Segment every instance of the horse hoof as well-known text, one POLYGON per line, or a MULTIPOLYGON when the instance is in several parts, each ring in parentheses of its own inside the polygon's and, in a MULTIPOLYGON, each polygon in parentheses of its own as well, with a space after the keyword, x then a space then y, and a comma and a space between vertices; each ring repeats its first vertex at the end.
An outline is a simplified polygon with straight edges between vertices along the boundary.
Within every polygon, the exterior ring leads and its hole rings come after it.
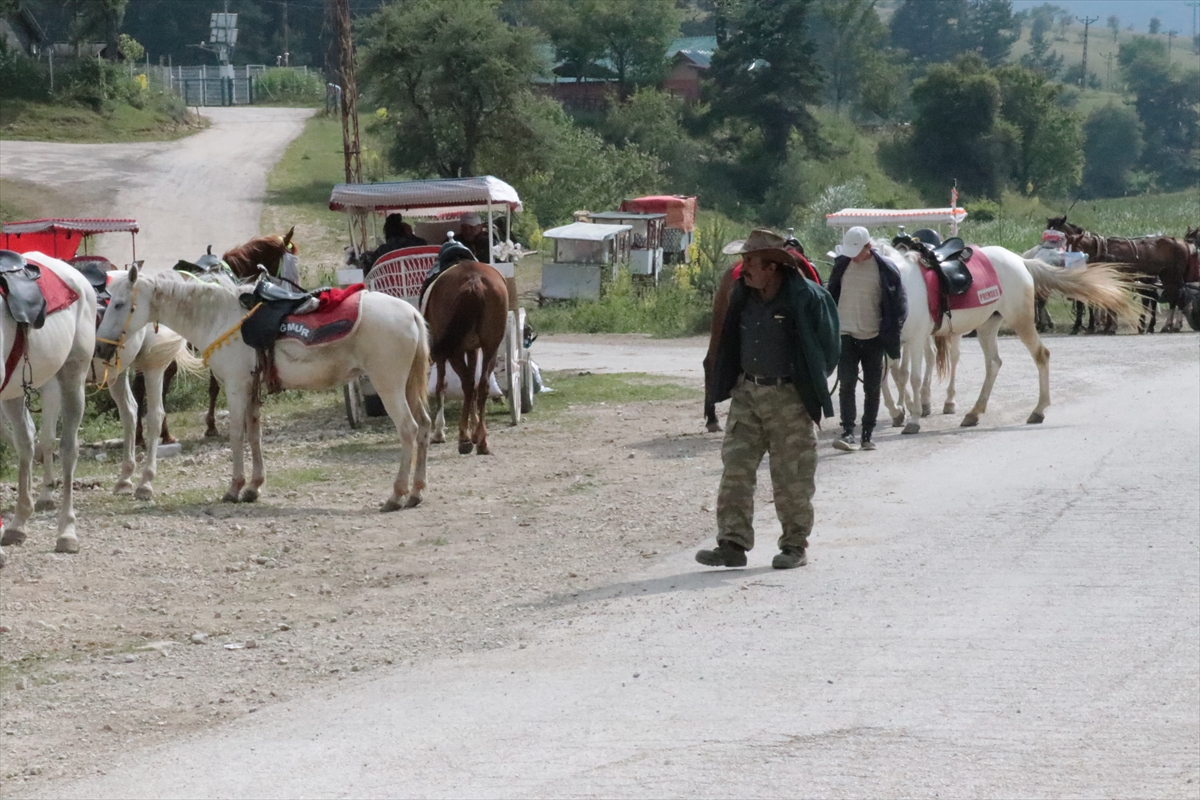
POLYGON ((436 444, 445 443, 446 439, 444 433, 433 433, 430 438, 430 444, 436 444))
POLYGON ((231 503, 237 503, 239 499, 237 492, 231 490, 226 492, 222 498, 222 502, 231 503))
POLYGON ((479 455, 490 455, 490 449, 486 443, 482 443, 476 447, 476 453, 479 455))
POLYGON ((256 502, 259 497, 259 490, 252 488, 247 488, 242 492, 240 500, 244 503, 251 503, 256 502))
POLYGON ((910 422, 902 429, 902 435, 910 435, 919 433, 920 429, 919 423, 915 422, 910 422))
POLYGON ((24 543, 27 537, 26 533, 22 530, 17 530, 6 528, 0 536, 0 545, 20 545, 24 543))
POLYGON ((722 432, 722 428, 718 422, 714 421, 706 424, 706 430, 711 433, 722 432))
POLYGON ((118 495, 128 493, 133 490, 133 485, 131 480, 125 479, 124 480, 120 480, 114 485, 113 493, 118 495))
POLYGON ((458 450, 459 454, 465 455, 471 453, 473 448, 473 443, 469 441, 460 441, 458 444, 458 450))
POLYGON ((219 433, 215 427, 206 429, 204 436, 205 439, 214 439, 219 438, 219 433))
POLYGON ((380 506, 380 513, 387 513, 396 511, 402 509, 402 505, 398 502, 390 499, 380 506))
POLYGON ((965 416, 960 425, 962 427, 974 427, 978 425, 979 419, 978 415, 973 414, 969 414, 965 416))
POLYGON ((79 552, 79 542, 75 534, 65 534, 57 538, 55 552, 62 553, 74 554, 79 552))
POLYGON ((422 501, 422 497, 416 493, 408 497, 404 505, 404 508, 416 508, 422 501))
POLYGON ((143 485, 138 487, 134 493, 134 499, 141 501, 151 501, 154 495, 154 491, 150 485, 143 485))
POLYGON ((923 403, 921 409, 921 418, 927 417, 931 415, 931 405, 927 403, 923 403))
POLYGON ((900 427, 904 426, 905 422, 905 416, 902 414, 892 417, 892 427, 900 427))
POLYGON ((7 557, 3 550, 0 550, 0 568, 3 568, 6 562, 7 557))
POLYGON ((949 415, 950 414, 954 414, 956 411, 956 404, 952 402, 945 402, 943 409, 943 414, 949 415))
POLYGON ((35 503, 35 512, 47 511, 55 509, 55 501, 51 498, 39 498, 35 503))
POLYGON ((177 443, 177 438, 171 435, 162 437, 161 444, 172 444, 177 443))
POLYGON ((1039 424, 1043 422, 1045 418, 1043 413, 1035 412, 1029 416, 1027 420, 1027 424, 1039 424))

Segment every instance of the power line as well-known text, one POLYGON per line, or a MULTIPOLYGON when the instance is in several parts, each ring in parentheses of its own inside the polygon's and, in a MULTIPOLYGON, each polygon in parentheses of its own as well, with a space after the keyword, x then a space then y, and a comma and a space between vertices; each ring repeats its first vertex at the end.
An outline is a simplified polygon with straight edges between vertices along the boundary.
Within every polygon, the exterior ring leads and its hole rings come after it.
POLYGON ((1083 44, 1082 65, 1080 80, 1079 84, 1081 88, 1086 88, 1087 82, 1087 61, 1088 39, 1090 24, 1098 21, 1100 17, 1089 17, 1081 18, 1075 17, 1079 22, 1083 23, 1085 27, 1083 44))

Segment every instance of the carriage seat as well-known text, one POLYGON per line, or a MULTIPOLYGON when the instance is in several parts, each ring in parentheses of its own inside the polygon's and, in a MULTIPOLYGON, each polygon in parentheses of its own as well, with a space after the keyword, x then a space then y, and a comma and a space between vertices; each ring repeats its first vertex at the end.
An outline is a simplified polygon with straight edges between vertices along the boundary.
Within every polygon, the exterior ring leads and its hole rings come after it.
POLYGON ((41 269, 37 265, 31 264, 20 254, 12 251, 0 250, 0 293, 5 296, 10 314, 17 323, 30 325, 33 329, 40 329, 44 324, 47 313, 47 302, 38 280, 41 275, 41 269))

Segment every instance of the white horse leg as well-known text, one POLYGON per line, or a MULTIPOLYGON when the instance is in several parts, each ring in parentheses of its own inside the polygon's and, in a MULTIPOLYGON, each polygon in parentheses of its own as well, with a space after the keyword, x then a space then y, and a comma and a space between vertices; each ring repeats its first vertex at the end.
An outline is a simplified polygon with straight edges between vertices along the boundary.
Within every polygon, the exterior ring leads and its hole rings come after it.
POLYGON ((949 381, 942 414, 953 414, 956 410, 956 372, 960 354, 961 336, 953 335, 948 343, 950 363, 949 381))
POLYGON ((986 411, 987 403, 999 370, 1002 364, 998 351, 997 333, 1002 320, 998 315, 994 315, 978 328, 978 340, 984 353, 985 365, 985 379, 979 396, 974 407, 968 413, 961 422, 961 427, 972 427, 978 424, 980 416, 986 411))
POLYGON ((899 412, 895 405, 889 383, 889 375, 895 368, 893 360, 885 356, 884 359, 884 366, 881 383, 881 394, 883 403, 894 423, 899 412))
MULTIPOLYGON (((405 507, 404 500, 410 493, 410 482, 415 448, 419 434, 418 423, 414 418, 405 394, 405 383, 408 375, 403 376, 406 380, 400 380, 393 374, 378 382, 372 376, 372 381, 389 416, 392 420, 400 439, 400 456, 398 469, 390 498, 382 505, 380 510, 386 512, 394 511, 405 507)), ((420 499, 418 494, 416 502, 420 499)))
POLYGON ((18 491, 14 517, 6 524, 0 545, 18 545, 24 542, 27 536, 25 528, 34 510, 31 481, 35 431, 32 418, 25 407, 23 397, 17 397, 2 402, 3 413, 10 422, 13 444, 18 456, 18 491))
POLYGON ((137 418, 136 406, 129 379, 129 370, 121 372, 109 386, 109 392, 117 407, 123 431, 123 442, 122 459, 117 483, 114 488, 114 493, 120 494, 130 492, 133 488, 131 477, 136 467, 135 448, 135 438, 137 418))
POLYGON ((59 372, 57 378, 62 394, 62 411, 63 427, 60 446, 63 477, 62 504, 59 513, 59 534, 56 543, 56 553, 78 553, 79 545, 75 529, 76 517, 73 506, 73 478, 78 456, 78 433, 85 409, 85 376, 90 360, 90 351, 87 359, 76 362, 68 361, 59 372))
POLYGON ((54 457, 58 425, 62 402, 57 382, 51 380, 41 388, 42 412, 37 437, 35 462, 39 457, 42 462, 43 479, 40 491, 34 506, 36 512, 55 508, 53 491, 57 481, 54 470, 54 457))
POLYGON ((242 488, 246 485, 244 467, 244 451, 247 423, 247 406, 249 402, 249 387, 242 382, 227 381, 225 387, 229 417, 229 430, 232 459, 232 474, 230 486, 222 499, 223 502, 238 502, 242 488))
POLYGON ((437 409, 432 435, 430 441, 434 443, 444 443, 446 431, 444 407, 445 403, 446 381, 445 374, 446 361, 438 361, 436 365, 436 372, 437 378, 435 386, 437 409))
POLYGON ((903 426, 906 416, 906 407, 908 391, 909 373, 911 361, 911 345, 904 345, 902 351, 901 359, 892 363, 891 374, 897 390, 896 408, 892 415, 893 428, 903 426))
POLYGON ((902 434, 915 434, 919 432, 920 428, 921 409, 920 405, 921 385, 924 361, 928 344, 923 344, 919 346, 913 346, 908 349, 911 354, 911 360, 908 373, 909 387, 907 402, 909 421, 902 430, 902 434))
POLYGON ((262 404, 258 395, 255 393, 250 396, 246 411, 246 434, 249 441, 252 468, 250 484, 241 494, 241 502, 255 502, 259 496, 259 491, 265 480, 264 462, 262 453, 261 430, 262 404))
POLYGON ((1034 326, 1022 323, 1015 331, 1029 351, 1037 366, 1039 374, 1039 397, 1037 406, 1027 419, 1027 424, 1036 424, 1044 421, 1044 409, 1050 405, 1049 376, 1049 369, 1050 351, 1044 345, 1034 326))
POLYGON ((926 341, 924 349, 924 370, 921 385, 921 418, 931 416, 931 395, 933 374, 936 357, 933 340, 930 336, 926 341))
MULTIPOLYGON (((165 369, 145 369, 143 373, 145 391, 146 415, 143 427, 146 453, 146 458, 141 480, 134 494, 136 499, 145 501, 152 500, 154 493, 152 483, 156 475, 157 465, 157 452, 161 439, 161 428, 164 415, 162 387, 165 369)), ((129 430, 126 428, 127 446, 133 441, 129 437, 129 430)))

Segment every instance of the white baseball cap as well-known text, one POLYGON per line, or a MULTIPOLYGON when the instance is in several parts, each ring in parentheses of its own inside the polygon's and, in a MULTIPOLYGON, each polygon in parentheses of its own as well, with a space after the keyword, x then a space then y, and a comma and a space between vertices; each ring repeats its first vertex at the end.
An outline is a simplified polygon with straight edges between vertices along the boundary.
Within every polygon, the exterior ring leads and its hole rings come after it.
POLYGON ((870 245, 870 235, 866 227, 856 226, 848 229, 844 235, 841 244, 835 248, 837 255, 853 258, 859 255, 865 247, 870 245))
POLYGON ((470 226, 476 226, 484 224, 482 218, 477 212, 465 212, 460 217, 460 222, 465 225, 470 226))

